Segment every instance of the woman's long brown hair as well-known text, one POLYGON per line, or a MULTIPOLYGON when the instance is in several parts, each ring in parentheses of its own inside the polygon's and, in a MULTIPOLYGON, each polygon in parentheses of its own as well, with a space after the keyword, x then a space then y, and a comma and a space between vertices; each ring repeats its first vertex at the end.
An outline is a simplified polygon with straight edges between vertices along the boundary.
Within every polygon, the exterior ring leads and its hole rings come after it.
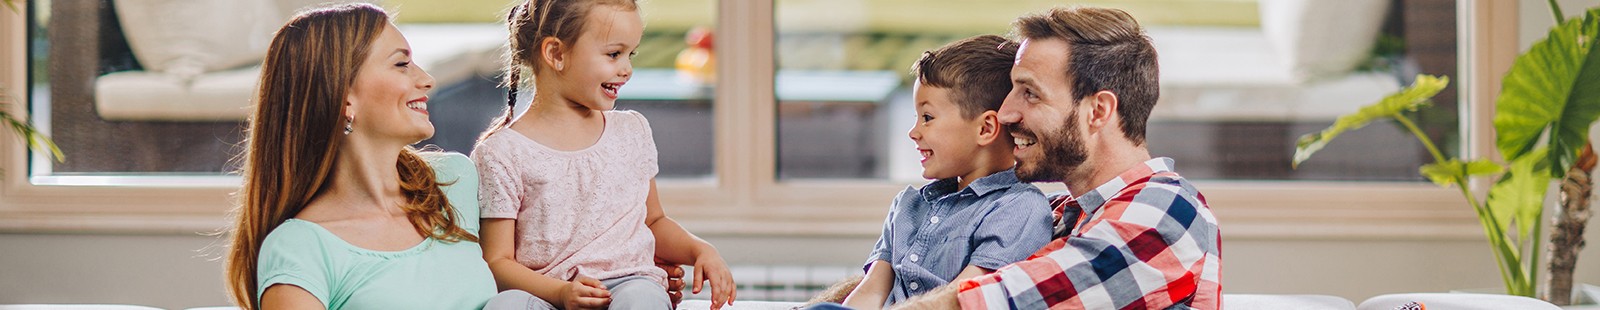
MULTIPOLYGON (((266 236, 286 220, 294 217, 325 188, 335 168, 335 159, 344 140, 344 101, 373 43, 389 23, 389 16, 380 8, 364 2, 323 7, 299 13, 276 33, 263 63, 255 111, 250 120, 245 152, 241 155, 243 186, 238 195, 239 205, 233 212, 235 224, 231 231, 231 243, 226 260, 227 284, 235 303, 245 309, 259 309, 257 278, 258 256, 266 236)), ((417 150, 407 147, 399 155, 397 166, 402 192, 408 200, 402 207, 419 234, 449 242, 478 240, 456 223, 456 212, 446 200, 430 166, 417 150)))

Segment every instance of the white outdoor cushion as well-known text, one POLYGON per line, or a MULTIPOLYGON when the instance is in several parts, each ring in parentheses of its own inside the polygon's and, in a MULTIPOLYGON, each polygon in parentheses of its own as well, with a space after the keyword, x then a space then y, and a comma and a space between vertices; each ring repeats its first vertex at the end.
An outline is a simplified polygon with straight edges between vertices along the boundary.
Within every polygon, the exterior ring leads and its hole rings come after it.
POLYGON ((252 0, 118 0, 115 4, 116 12, 130 47, 142 66, 149 71, 166 73, 182 80, 192 79, 204 73, 236 68, 259 62, 264 56, 273 32, 280 26, 285 18, 272 2, 252 0))
POLYGON ((1222 301, 1224 310, 1265 310, 1288 309, 1313 310, 1346 310, 1355 309, 1355 305, 1350 301, 1340 297, 1327 295, 1298 295, 1276 294, 1224 294, 1222 301))
POLYGON ((1363 301, 1356 309, 1361 310, 1392 310, 1413 301, 1420 303, 1429 310, 1500 310, 1507 309, 1530 310, 1561 310, 1561 308, 1541 300, 1526 297, 1498 294, 1452 293, 1408 293, 1406 294, 1393 294, 1376 296, 1363 301))
MULTIPOLYGON (((112 73, 98 77, 94 85, 97 111, 103 119, 125 121, 217 121, 242 120, 252 112, 251 105, 258 87, 259 65, 246 68, 204 73, 187 80, 168 74, 146 71, 129 71, 112 73)), ((407 38, 413 49, 414 60, 436 79, 435 90, 460 82, 478 75, 492 75, 499 71, 507 30, 497 24, 424 24, 400 26, 401 31, 407 38)))
POLYGON ((152 120, 197 121, 241 120, 249 113, 259 73, 259 66, 240 69, 202 74, 187 82, 172 75, 142 71, 127 71, 108 74, 97 78, 95 85, 96 107, 101 117, 108 120, 152 120))
POLYGON ((1261 27, 1284 63, 1292 66, 1296 79, 1303 80, 1345 73, 1367 58, 1378 34, 1389 4, 1388 0, 1272 0, 1260 2, 1261 27))

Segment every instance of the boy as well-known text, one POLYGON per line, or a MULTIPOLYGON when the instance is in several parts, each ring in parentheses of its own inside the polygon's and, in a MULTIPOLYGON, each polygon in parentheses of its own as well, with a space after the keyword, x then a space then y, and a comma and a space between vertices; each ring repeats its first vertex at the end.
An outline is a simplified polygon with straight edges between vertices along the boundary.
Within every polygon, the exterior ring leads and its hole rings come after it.
POLYGON ((1053 220, 1047 199, 1036 187, 1019 181, 1014 172, 1013 141, 998 120, 997 111, 1011 87, 1010 72, 1018 46, 999 36, 983 35, 960 40, 924 54, 912 68, 917 121, 908 133, 922 154, 923 177, 937 180, 919 189, 907 188, 895 198, 882 233, 865 266, 866 275, 845 300, 845 305, 857 309, 882 308, 953 281, 989 273, 1002 266, 1024 259, 1050 241, 1053 220))

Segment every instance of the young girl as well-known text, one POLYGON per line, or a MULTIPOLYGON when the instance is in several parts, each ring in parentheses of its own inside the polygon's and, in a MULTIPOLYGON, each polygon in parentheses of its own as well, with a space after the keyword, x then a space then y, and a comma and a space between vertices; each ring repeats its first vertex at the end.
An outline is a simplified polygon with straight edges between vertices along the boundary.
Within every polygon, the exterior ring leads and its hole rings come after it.
POLYGON ((657 154, 647 120, 637 112, 612 110, 620 89, 632 75, 631 58, 642 37, 642 21, 633 0, 532 0, 513 7, 507 20, 510 30, 509 105, 514 105, 520 78, 525 72, 534 75, 534 99, 523 117, 514 119, 509 106, 505 118, 489 128, 472 154, 481 173, 482 249, 500 289, 522 289, 548 302, 552 308, 672 309, 665 285, 665 273, 653 263, 656 256, 669 263, 694 265, 694 291, 698 293, 704 281, 710 281, 713 310, 734 299, 734 284, 724 261, 713 246, 688 232, 662 212, 656 193, 657 154))

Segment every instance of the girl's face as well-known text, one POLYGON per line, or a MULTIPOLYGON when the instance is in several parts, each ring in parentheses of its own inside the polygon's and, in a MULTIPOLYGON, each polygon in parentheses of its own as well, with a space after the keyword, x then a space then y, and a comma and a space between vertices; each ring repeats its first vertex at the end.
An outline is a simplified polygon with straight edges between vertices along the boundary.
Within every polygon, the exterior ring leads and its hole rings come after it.
POLYGON ((353 116, 353 136, 359 135, 377 139, 399 139, 408 144, 432 137, 435 127, 430 123, 427 107, 428 98, 426 94, 434 85, 435 79, 411 61, 411 50, 407 41, 393 25, 388 25, 371 46, 370 51, 358 72, 355 83, 347 97, 347 116, 353 116))
POLYGON ((621 88, 631 78, 633 71, 631 60, 642 37, 643 21, 636 10, 629 10, 609 5, 600 5, 591 9, 585 19, 584 30, 563 54, 563 68, 556 71, 563 81, 560 92, 564 98, 593 110, 609 110, 613 108, 621 88))

